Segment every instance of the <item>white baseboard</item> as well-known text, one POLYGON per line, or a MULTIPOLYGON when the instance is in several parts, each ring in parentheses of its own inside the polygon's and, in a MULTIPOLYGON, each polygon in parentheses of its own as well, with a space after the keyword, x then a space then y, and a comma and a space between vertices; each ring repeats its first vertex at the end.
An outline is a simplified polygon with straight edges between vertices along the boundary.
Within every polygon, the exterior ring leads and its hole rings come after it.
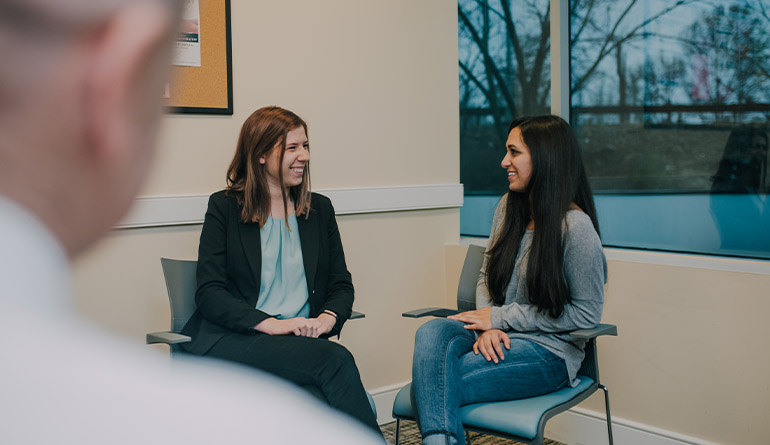
POLYGON ((404 382, 379 388, 369 391, 374 400, 377 411, 377 421, 379 425, 381 425, 392 422, 395 420, 392 416, 392 410, 395 399, 398 392, 401 388, 409 383, 409 381, 404 382))
MULTIPOLYGON (((570 445, 605 445, 609 443, 605 414, 577 407, 550 419, 546 426, 545 437, 570 445)), ((651 426, 613 416, 613 440, 615 444, 630 445, 719 445, 715 443, 665 430, 651 426)))
MULTIPOLYGON (((550 419, 546 426, 546 437, 570 445, 605 445, 609 444, 607 429, 604 414, 577 407, 550 419)), ((669 431, 621 418, 613 417, 613 435, 614 443, 624 445, 719 445, 719 444, 669 431)), ((406 382, 379 388, 370 391, 376 405, 378 417, 378 424, 382 425, 394 421, 392 414, 393 403, 399 390, 409 382, 406 382)))

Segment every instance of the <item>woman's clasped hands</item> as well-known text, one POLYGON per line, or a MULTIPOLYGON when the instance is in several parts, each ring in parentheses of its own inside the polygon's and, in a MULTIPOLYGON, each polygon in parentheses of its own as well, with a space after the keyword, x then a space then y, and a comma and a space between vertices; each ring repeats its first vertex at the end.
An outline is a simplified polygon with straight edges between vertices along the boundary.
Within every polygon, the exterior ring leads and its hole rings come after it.
POLYGON ((492 361, 497 364, 500 360, 504 360, 504 355, 503 347, 510 350, 510 337, 504 332, 497 329, 492 329, 491 320, 491 307, 486 307, 481 309, 459 313, 448 317, 447 318, 464 322, 466 329, 483 331, 477 338, 473 346, 473 352, 478 355, 480 353, 484 356, 487 361, 492 361))
POLYGON ((322 313, 316 318, 297 317, 288 319, 268 318, 257 324, 253 329, 271 335, 286 335, 293 334, 297 336, 316 338, 331 331, 336 323, 336 318, 326 313, 322 313))

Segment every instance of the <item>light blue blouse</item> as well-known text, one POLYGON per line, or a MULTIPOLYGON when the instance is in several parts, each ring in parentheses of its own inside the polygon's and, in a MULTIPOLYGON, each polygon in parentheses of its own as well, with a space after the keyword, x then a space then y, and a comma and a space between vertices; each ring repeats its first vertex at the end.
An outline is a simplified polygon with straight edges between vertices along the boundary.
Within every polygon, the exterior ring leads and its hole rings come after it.
POLYGON ((309 306, 307 286, 297 222, 296 215, 292 214, 288 218, 290 231, 283 219, 268 218, 260 230, 262 259, 260 292, 256 307, 257 309, 281 319, 309 316, 309 306))

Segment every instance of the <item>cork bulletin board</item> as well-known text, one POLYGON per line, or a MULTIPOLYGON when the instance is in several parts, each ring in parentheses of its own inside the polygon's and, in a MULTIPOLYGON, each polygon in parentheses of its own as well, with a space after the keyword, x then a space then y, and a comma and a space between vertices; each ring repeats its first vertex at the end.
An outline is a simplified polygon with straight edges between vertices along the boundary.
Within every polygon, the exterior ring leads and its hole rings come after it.
POLYGON ((233 114, 231 35, 230 26, 230 0, 199 0, 199 26, 200 66, 173 66, 171 78, 164 92, 164 103, 169 113, 194 114, 233 114))

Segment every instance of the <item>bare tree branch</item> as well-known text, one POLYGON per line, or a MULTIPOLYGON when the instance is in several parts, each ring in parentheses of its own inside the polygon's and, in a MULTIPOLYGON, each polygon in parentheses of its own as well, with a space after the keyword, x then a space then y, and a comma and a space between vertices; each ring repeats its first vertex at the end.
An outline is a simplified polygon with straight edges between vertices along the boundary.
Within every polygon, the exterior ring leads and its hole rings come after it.
POLYGON ((527 82, 524 57, 524 52, 521 46, 516 30, 515 24, 511 15, 509 0, 499 0, 504 14, 504 19, 509 39, 512 43, 517 64, 516 76, 519 80, 519 84, 523 87, 526 86, 527 82))
MULTIPOLYGON (((573 36, 570 36, 570 43, 569 41, 570 48, 577 41, 579 40, 585 28, 589 21, 590 16, 594 6, 596 4, 595 0, 590 0, 585 14, 582 22, 573 36)), ((574 17, 577 16, 577 10, 579 1, 574 1, 574 9, 570 13, 570 17, 574 17)))
MULTIPOLYGON (((507 104, 509 109, 513 110, 515 106, 514 100, 499 70, 496 66, 491 56, 485 47, 483 40, 476 31, 465 12, 458 3, 458 15, 463 23, 470 33, 472 39, 476 44, 483 56, 485 61, 485 66, 488 71, 487 75, 495 80, 502 95, 507 104)), ((490 78, 490 87, 492 86, 492 82, 490 78)))
POLYGON ((467 65, 460 61, 459 62, 459 66, 471 82, 475 84, 477 87, 487 99, 489 102, 489 96, 490 92, 478 78, 478 77, 474 75, 467 65))
POLYGON ((605 57, 613 51, 619 45, 621 45, 627 41, 640 36, 636 33, 649 24, 677 8, 686 4, 691 3, 696 0, 679 0, 672 5, 666 8, 632 28, 625 36, 619 38, 615 37, 615 33, 620 24, 637 0, 632 0, 629 5, 623 12, 611 31, 604 40, 604 42, 598 56, 592 65, 574 84, 572 90, 574 92, 578 91, 584 87, 584 85, 605 57))

